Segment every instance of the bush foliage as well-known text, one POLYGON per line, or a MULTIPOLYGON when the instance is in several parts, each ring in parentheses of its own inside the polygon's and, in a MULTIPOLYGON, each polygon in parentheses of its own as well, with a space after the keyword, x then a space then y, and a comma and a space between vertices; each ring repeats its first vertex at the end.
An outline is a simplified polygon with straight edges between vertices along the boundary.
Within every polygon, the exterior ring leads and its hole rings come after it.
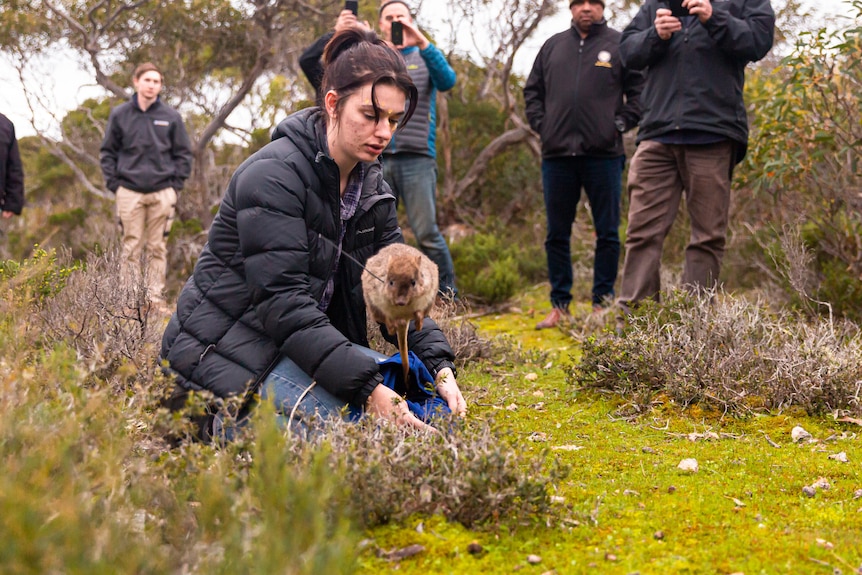
POLYGON ((568 381, 575 386, 610 390, 621 395, 640 411, 647 409, 653 401, 671 400, 683 406, 694 404, 726 414, 739 415, 765 410, 782 410, 796 405, 811 414, 840 410, 856 414, 862 413, 862 397, 859 383, 862 379, 862 341, 857 326, 849 322, 809 321, 792 313, 771 311, 765 305, 723 294, 701 296, 678 291, 665 294, 663 304, 645 303, 634 311, 619 335, 609 332, 585 339, 581 361, 569 372, 568 381))
MULTIPOLYGON (((157 407, 171 384, 159 375, 156 360, 164 318, 154 315, 143 300, 143 286, 120 284, 117 254, 93 255, 84 265, 72 263, 67 257, 38 249, 31 260, 0 263, 0 289, 4 294, 0 324, 0 492, 0 562, 4 573, 94 572, 161 573, 178 572, 326 574, 350 573, 356 568, 359 529, 420 514, 438 514, 471 526, 539 520, 550 512, 549 485, 565 473, 543 457, 533 458, 502 437, 503 431, 481 421, 457 422, 440 435, 417 435, 370 421, 356 425, 333 422, 308 442, 284 433, 270 404, 261 404, 237 441, 221 446, 185 442, 170 450, 162 434, 183 435, 189 428, 185 418, 157 407)), ((463 321, 441 319, 448 329, 462 332, 465 346, 477 336, 463 321)))

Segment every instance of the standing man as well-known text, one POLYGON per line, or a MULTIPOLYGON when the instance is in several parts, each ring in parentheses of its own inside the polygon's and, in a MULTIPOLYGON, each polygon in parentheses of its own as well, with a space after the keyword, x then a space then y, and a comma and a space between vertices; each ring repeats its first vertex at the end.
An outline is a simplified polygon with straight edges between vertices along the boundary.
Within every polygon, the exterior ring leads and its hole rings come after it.
POLYGON ((116 208, 123 235, 122 248, 126 280, 133 278, 135 273, 142 273, 146 279, 149 298, 155 305, 165 309, 164 295, 167 261, 167 237, 174 217, 178 191, 190 175, 192 155, 189 139, 182 120, 178 112, 160 101, 159 96, 163 86, 162 74, 153 63, 143 63, 136 68, 133 75, 134 94, 129 101, 114 108, 111 112, 101 148, 101 167, 107 188, 116 194, 116 208), (142 256, 145 251, 147 260, 142 265, 142 256))
POLYGON ((643 97, 644 115, 637 138, 638 146, 627 175, 630 204, 620 303, 623 309, 645 298, 658 298, 660 290, 660 265, 663 243, 676 216, 683 190, 691 223, 690 239, 685 252, 683 283, 696 290, 716 287, 725 247, 733 167, 746 155, 748 129, 743 93, 745 66, 764 57, 773 45, 775 15, 768 0, 682 0, 685 15, 676 16, 661 0, 647 0, 622 35, 621 54, 626 67, 648 71, 643 97))
POLYGON ((639 95, 644 83, 643 74, 624 69, 619 56, 620 32, 609 28, 603 16, 604 0, 573 0, 570 4, 572 19, 571 28, 548 39, 540 50, 524 88, 526 114, 532 128, 540 134, 542 143, 542 177, 548 228, 545 245, 551 290, 551 312, 535 328, 540 329, 555 327, 569 312, 573 279, 571 256, 571 234, 582 186, 589 201, 596 233, 592 301, 594 310, 599 310, 613 301, 620 253, 619 226, 620 221, 621 177, 625 161, 622 134, 635 126, 640 118, 639 95))
POLYGON ((15 215, 20 215, 24 205, 24 178, 23 169, 13 123, 4 115, 0 113, 0 211, 3 219, 8 219, 15 215))
POLYGON ((420 248, 438 266, 440 291, 445 295, 453 297, 457 295, 453 262, 446 242, 438 226, 436 216, 436 192, 437 176, 436 153, 436 96, 438 91, 448 91, 455 85, 456 75, 440 50, 433 45, 417 27, 406 2, 402 0, 387 0, 382 3, 379 12, 379 26, 382 38, 392 42, 392 23, 399 22, 403 27, 403 43, 396 45, 404 58, 410 75, 419 92, 417 107, 411 121, 393 137, 383 156, 384 177, 397 197, 404 202, 409 224, 420 248))

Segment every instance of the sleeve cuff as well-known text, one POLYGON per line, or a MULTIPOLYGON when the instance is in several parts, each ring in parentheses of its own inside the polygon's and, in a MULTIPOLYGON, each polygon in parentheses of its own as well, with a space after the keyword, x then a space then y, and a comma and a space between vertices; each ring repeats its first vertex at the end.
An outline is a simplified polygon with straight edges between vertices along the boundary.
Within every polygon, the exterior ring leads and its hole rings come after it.
POLYGON ((368 399, 375 388, 379 385, 383 384, 383 376, 378 372, 357 391, 353 399, 350 403, 355 407, 364 410, 366 406, 368 399))

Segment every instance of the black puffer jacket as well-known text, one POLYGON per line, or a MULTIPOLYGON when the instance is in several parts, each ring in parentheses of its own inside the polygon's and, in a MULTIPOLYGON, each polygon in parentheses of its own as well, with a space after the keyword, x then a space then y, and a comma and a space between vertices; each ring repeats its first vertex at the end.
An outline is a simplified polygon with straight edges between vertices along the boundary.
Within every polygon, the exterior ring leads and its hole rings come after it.
MULTIPOLYGON (((310 108, 291 115, 276 128, 272 142, 246 160, 235 172, 209 233, 208 242, 178 300, 178 308, 164 333, 161 354, 184 389, 207 389, 222 398, 238 394, 262 380, 283 354, 291 359, 324 388, 352 405, 363 406, 374 387, 381 381, 376 362, 351 344, 367 345, 366 316, 360 283, 361 268, 346 255, 363 262, 386 244, 403 241, 396 217, 395 199, 383 181, 380 163, 368 164, 357 211, 348 223, 332 301, 326 313, 317 308, 332 271, 340 228, 339 169, 327 154, 326 131, 319 108, 310 108)), ((409 344, 434 374, 444 367, 452 367, 453 352, 436 324, 429 320, 420 332, 411 331, 409 344)))

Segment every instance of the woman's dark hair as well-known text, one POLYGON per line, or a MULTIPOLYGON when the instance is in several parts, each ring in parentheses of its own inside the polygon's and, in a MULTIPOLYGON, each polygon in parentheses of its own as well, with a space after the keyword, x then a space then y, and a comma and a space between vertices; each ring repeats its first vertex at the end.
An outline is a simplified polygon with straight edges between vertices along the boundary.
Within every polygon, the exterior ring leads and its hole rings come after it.
POLYGON ((371 98, 376 121, 379 121, 380 114, 375 93, 375 89, 378 84, 388 84, 400 89, 407 94, 408 104, 404 115, 400 121, 398 129, 404 126, 412 115, 417 105, 418 92, 408 72, 402 56, 390 47, 373 32, 356 28, 351 28, 336 33, 326 46, 323 54, 324 70, 320 92, 321 104, 324 95, 330 90, 336 91, 339 96, 335 109, 340 110, 347 97, 359 90, 363 85, 371 83, 371 98))

